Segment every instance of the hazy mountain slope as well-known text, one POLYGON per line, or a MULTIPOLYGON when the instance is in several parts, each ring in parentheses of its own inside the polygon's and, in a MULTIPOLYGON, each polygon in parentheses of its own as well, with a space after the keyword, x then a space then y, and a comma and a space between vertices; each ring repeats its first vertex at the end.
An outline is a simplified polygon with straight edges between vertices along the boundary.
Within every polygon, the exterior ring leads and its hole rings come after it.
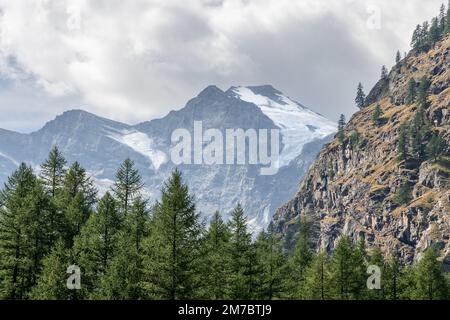
POLYGON ((344 149, 337 139, 325 146, 303 180, 296 196, 276 212, 273 222, 277 230, 285 235, 288 241, 294 237, 300 216, 307 217, 314 226, 313 241, 316 248, 324 248, 329 251, 333 250, 337 240, 343 233, 356 241, 360 236, 364 236, 369 246, 380 246, 386 254, 398 251, 404 261, 410 262, 418 258, 425 248, 433 244, 439 248, 446 265, 450 267, 450 162, 448 147, 450 140, 450 40, 448 36, 428 52, 419 54, 413 51, 397 66, 393 68, 387 80, 381 80, 368 96, 369 106, 354 115, 345 128, 346 141, 344 149), (436 163, 432 161, 397 163, 397 145, 401 124, 411 120, 418 106, 405 104, 409 79, 414 78, 418 83, 424 75, 430 77, 431 83, 429 100, 430 104, 426 112, 426 116, 434 132, 438 132, 447 142, 447 156, 436 163), (394 199, 400 188, 406 182, 411 188, 411 201, 405 205, 396 205, 394 199), (375 124, 371 116, 378 102, 383 112, 381 123, 375 124), (348 138, 356 131, 359 136, 359 143, 351 143, 348 138))
POLYGON ((181 128, 193 133, 194 121, 201 121, 204 131, 211 128, 219 130, 225 135, 225 129, 281 129, 281 144, 282 166, 275 176, 260 176, 261 165, 180 165, 187 182, 197 198, 198 207, 207 217, 217 209, 227 215, 239 201, 243 204, 251 220, 251 227, 256 230, 268 225, 274 211, 295 193, 298 182, 306 171, 323 144, 330 141, 330 134, 335 133, 336 127, 334 123, 287 98, 280 92, 270 86, 239 88, 251 92, 252 100, 247 102, 232 88, 225 92, 214 86, 209 86, 186 104, 184 108, 171 112, 165 117, 133 126, 105 119, 81 110, 68 111, 48 123, 39 131, 26 135, 0 130, 0 182, 4 181, 16 166, 18 162, 25 161, 36 167, 44 160, 53 145, 58 145, 64 153, 70 163, 78 160, 94 177, 101 190, 105 190, 112 182, 116 171, 121 162, 128 157, 134 160, 145 181, 147 194, 152 201, 158 199, 162 183, 175 167, 170 158, 171 136, 174 130, 181 128), (288 114, 287 122, 267 111, 268 107, 288 114), (297 133, 299 139, 295 141, 291 138, 297 133))

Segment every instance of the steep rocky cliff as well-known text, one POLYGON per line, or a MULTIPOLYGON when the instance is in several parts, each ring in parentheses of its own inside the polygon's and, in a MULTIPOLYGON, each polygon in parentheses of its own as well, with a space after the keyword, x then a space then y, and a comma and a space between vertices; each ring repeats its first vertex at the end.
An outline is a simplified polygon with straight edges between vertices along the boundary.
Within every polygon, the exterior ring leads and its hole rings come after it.
POLYGON ((288 246, 292 244, 292 239, 298 228, 298 221, 310 221, 312 226, 312 242, 315 247, 332 251, 338 238, 343 234, 347 235, 354 241, 363 236, 369 247, 379 246, 386 255, 397 252, 404 263, 410 263, 420 257, 421 253, 432 244, 439 248, 446 267, 450 269, 450 159, 449 155, 450 133, 450 40, 448 36, 426 53, 413 51, 391 70, 387 79, 380 80, 367 97, 368 106, 354 115, 344 129, 345 138, 342 144, 337 137, 324 147, 302 182, 296 196, 276 212, 273 222, 276 230, 284 235, 288 246), (431 79, 428 102, 425 114, 432 131, 441 135, 447 143, 444 153, 437 161, 397 161, 397 147, 402 123, 410 123, 417 109, 417 104, 405 104, 411 77, 419 82, 424 75, 431 79), (409 186, 411 199, 405 204, 397 204, 396 195, 405 183, 409 186), (377 105, 381 106, 382 116, 378 122, 373 121, 372 116, 377 105))

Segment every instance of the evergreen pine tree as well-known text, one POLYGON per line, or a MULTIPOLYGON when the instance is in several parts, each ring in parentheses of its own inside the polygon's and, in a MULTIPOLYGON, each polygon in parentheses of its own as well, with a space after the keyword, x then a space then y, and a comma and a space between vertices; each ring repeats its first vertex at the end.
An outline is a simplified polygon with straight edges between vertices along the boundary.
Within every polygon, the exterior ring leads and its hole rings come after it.
POLYGON ((428 108, 428 91, 431 84, 431 82, 429 78, 425 76, 421 78, 417 94, 417 101, 418 105, 424 109, 428 108))
POLYGON ((446 8, 444 4, 442 4, 440 8, 440 12, 438 20, 439 26, 439 34, 440 38, 445 34, 446 30, 446 26, 447 22, 446 17, 447 19, 447 12, 446 8))
POLYGON ((415 49, 419 49, 421 45, 422 27, 419 23, 416 27, 416 29, 414 30, 411 42, 411 46, 415 49))
POLYGON ((410 137, 411 145, 411 155, 419 160, 425 160, 425 143, 428 139, 431 131, 426 117, 425 112, 423 107, 419 105, 417 109, 411 124, 409 133, 410 137))
POLYGON ((113 189, 114 194, 119 204, 124 215, 127 214, 132 202, 140 193, 143 187, 142 178, 137 170, 133 161, 127 158, 121 165, 119 169, 116 174, 116 180, 113 189))
POLYGON ((330 285, 329 264, 327 256, 325 252, 321 252, 315 255, 311 263, 306 272, 306 281, 305 286, 304 295, 307 299, 316 300, 327 300, 331 298, 330 291, 330 285))
POLYGON ((354 272, 352 257, 353 259, 352 246, 349 238, 343 235, 338 242, 332 256, 330 265, 331 279, 331 288, 333 293, 333 297, 343 301, 352 297, 352 284, 353 270, 354 272))
POLYGON ((51 245, 57 238, 61 236, 64 228, 64 218, 63 211, 58 206, 57 198, 63 187, 64 179, 66 173, 65 164, 66 166, 66 161, 59 149, 55 145, 50 152, 48 158, 41 166, 41 171, 39 177, 43 184, 51 199, 51 204, 49 222, 50 233, 48 241, 51 245))
POLYGON ((450 33, 450 0, 447 7, 446 24, 446 34, 450 33))
POLYGON ((402 59, 400 51, 397 51, 396 56, 396 64, 398 65, 401 61, 402 59))
POLYGON ((342 113, 338 122, 338 137, 339 141, 343 146, 345 139, 345 135, 344 130, 346 122, 345 121, 345 117, 342 113))
POLYGON ((352 276, 350 279, 350 288, 351 297, 357 300, 361 300, 365 298, 366 290, 367 268, 367 263, 366 265, 367 258, 367 254, 365 242, 364 238, 360 238, 357 243, 355 248, 352 250, 351 263, 349 267, 352 272, 352 276))
POLYGON ((411 193, 411 189, 408 183, 407 182, 402 184, 397 192, 394 197, 394 202, 398 205, 404 205, 408 204, 411 200, 412 198, 411 193))
POLYGON ((357 94, 355 100, 356 104, 359 109, 363 109, 366 105, 366 96, 364 92, 363 87, 361 83, 359 83, 357 89, 357 94))
POLYGON ((418 263, 415 270, 416 272, 416 284, 414 292, 414 298, 422 300, 442 300, 448 298, 448 285, 442 270, 442 263, 437 260, 438 256, 436 251, 432 246, 424 252, 422 259, 418 263))
POLYGON ((430 44, 429 39, 430 41, 429 33, 430 25, 428 21, 425 21, 422 25, 420 37, 420 48, 422 51, 426 51, 429 50, 430 46, 430 44))
POLYGON ((413 77, 409 81, 408 85, 408 89, 406 99, 405 103, 409 105, 414 103, 416 98, 416 82, 413 77))
POLYGON ((69 251, 62 240, 57 241, 50 254, 45 257, 43 261, 43 268, 36 285, 32 290, 31 294, 31 298, 35 300, 63 300, 76 299, 77 295, 75 290, 69 290, 67 287, 67 280, 70 275, 66 272, 71 263, 71 256, 69 251))
POLYGON ((49 193, 52 198, 55 198, 58 191, 60 191, 63 185, 64 178, 66 171, 65 169, 66 161, 59 149, 55 146, 50 152, 48 158, 41 166, 40 178, 43 182, 43 184, 49 193))
POLYGON ((309 228, 306 219, 302 219, 300 222, 300 227, 298 239, 294 249, 293 254, 289 257, 287 265, 288 272, 291 276, 287 279, 286 288, 289 298, 300 299, 305 298, 306 271, 310 265, 313 258, 313 253, 311 250, 309 242, 309 228))
POLYGON ((229 277, 231 269, 230 242, 231 235, 228 225, 223 221, 219 212, 215 212, 210 224, 209 228, 205 236, 202 249, 204 257, 202 264, 204 269, 203 271, 204 277, 203 276, 202 295, 203 297, 209 299, 220 300, 227 299, 230 295, 230 287, 231 285, 229 277))
POLYGON ((251 234, 247 230, 247 220, 242 207, 239 203, 233 211, 229 225, 231 233, 231 248, 230 246, 232 263, 231 270, 231 299, 247 299, 251 298, 251 294, 250 290, 251 286, 251 270, 249 270, 249 262, 252 252, 251 234))
POLYGON ((408 151, 407 132, 407 128, 406 124, 402 124, 400 127, 400 131, 398 140, 397 145, 397 161, 401 162, 407 159, 408 157, 408 151))
POLYGON ((285 266, 285 258, 282 249, 281 243, 276 234, 272 230, 271 226, 269 226, 268 231, 260 234, 255 244, 257 256, 257 261, 258 271, 257 275, 258 279, 257 284, 258 285, 256 298, 263 300, 271 300, 280 297, 283 291, 283 285, 285 266))
POLYGON ((399 282, 398 289, 399 287, 399 299, 404 300, 412 300, 416 299, 416 265, 411 265, 403 268, 400 273, 399 282))
POLYGON ((399 260, 397 255, 392 255, 385 265, 385 270, 383 280, 383 291, 386 298, 390 300, 398 300, 401 294, 400 291, 400 284, 401 268, 399 260))
POLYGON ((92 180, 87 174, 84 168, 82 168, 78 162, 75 162, 69 169, 64 179, 63 187, 62 188, 57 199, 57 207, 64 212, 64 220, 63 231, 64 237, 67 247, 71 247, 73 243, 73 238, 80 233, 82 227, 88 219, 96 202, 97 195, 97 191, 92 180))
POLYGON ((182 182, 182 174, 176 169, 162 189, 162 200, 155 205, 151 227, 150 234, 144 243, 145 256, 144 263, 144 270, 146 274, 145 287, 150 297, 164 299, 194 299, 198 294, 201 276, 200 272, 201 252, 201 239, 203 232, 203 225, 200 221, 200 217, 196 210, 194 200, 190 194, 187 186, 182 182))
POLYGON ((123 225, 117 236, 117 247, 114 255, 101 282, 100 297, 103 299, 128 300, 144 299, 146 296, 143 283, 144 279, 143 251, 142 246, 144 239, 149 235, 150 223, 149 213, 147 209, 147 202, 138 197, 134 202, 132 206, 124 220, 123 225))
POLYGON ((84 298, 93 298, 97 297, 99 290, 102 276, 106 273, 108 267, 115 254, 117 247, 118 234, 122 225, 122 221, 118 211, 116 202, 108 191, 100 201, 97 212, 93 213, 81 230, 79 235, 75 238, 74 251, 75 263, 81 268, 83 283, 81 293, 84 298))
POLYGON ((377 104, 372 114, 372 120, 376 126, 377 125, 378 125, 380 121, 380 117, 381 117, 383 113, 379 104, 377 104))
POLYGON ((117 233, 117 247, 104 275, 101 276, 100 283, 100 287, 94 298, 109 300, 137 300, 147 298, 144 283, 144 274, 143 255, 141 251, 137 250, 136 244, 130 236, 123 229, 117 233))
POLYGON ((438 134, 434 133, 427 146, 427 153, 428 159, 433 159, 431 160, 436 161, 439 157, 445 153, 445 151, 447 144, 445 140, 438 134))
POLYGON ((0 194, 0 236, 0 298, 7 299, 26 299, 31 289, 35 285, 37 276, 41 269, 43 256, 48 252, 49 246, 47 241, 48 235, 49 199, 43 187, 38 181, 31 168, 22 163, 19 167, 9 178, 4 189, 0 194))
POLYGON ((430 45, 434 46, 436 42, 438 42, 440 38, 441 34, 440 29, 438 18, 434 17, 432 20, 431 26, 429 32, 429 40, 430 45))

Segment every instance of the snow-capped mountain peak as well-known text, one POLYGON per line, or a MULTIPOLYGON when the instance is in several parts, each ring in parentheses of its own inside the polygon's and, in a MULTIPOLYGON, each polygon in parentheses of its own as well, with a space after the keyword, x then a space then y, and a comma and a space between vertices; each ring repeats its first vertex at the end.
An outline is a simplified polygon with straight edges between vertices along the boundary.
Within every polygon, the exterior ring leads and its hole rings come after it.
POLYGON ((237 98, 247 102, 252 103, 259 107, 263 113, 273 121, 280 129, 284 147, 280 156, 280 167, 286 166, 300 154, 305 144, 316 139, 322 139, 337 131, 337 125, 333 122, 307 108, 299 103, 284 95, 279 91, 270 86, 246 87, 232 87, 228 92, 237 98))
POLYGON ((160 198, 160 188, 175 167, 182 171, 185 179, 197 200, 197 209, 209 218, 216 210, 224 214, 226 220, 236 203, 241 202, 249 219, 249 228, 256 232, 268 226, 273 212, 296 193, 299 181, 316 156, 322 145, 331 139, 329 135, 337 130, 335 124, 296 102, 274 88, 268 85, 253 87, 233 87, 226 92, 215 86, 209 86, 195 97, 189 100, 183 108, 171 112, 164 117, 135 125, 131 125, 107 119, 82 110, 72 110, 65 112, 46 124, 41 130, 28 134, 21 134, 0 129, 0 186, 23 160, 36 168, 46 159, 51 148, 57 144, 70 164, 77 160, 92 176, 101 193, 105 192, 113 183, 117 169, 125 158, 132 159, 141 173, 145 186, 145 194, 151 202, 160 198), (276 174, 269 176, 260 175, 261 165, 184 164, 176 165, 170 159, 172 143, 171 138, 174 131, 181 128, 193 134, 195 121, 201 121, 204 130, 217 129, 223 133, 228 129, 238 129, 271 130, 279 128, 282 141, 280 162, 281 166, 276 174))

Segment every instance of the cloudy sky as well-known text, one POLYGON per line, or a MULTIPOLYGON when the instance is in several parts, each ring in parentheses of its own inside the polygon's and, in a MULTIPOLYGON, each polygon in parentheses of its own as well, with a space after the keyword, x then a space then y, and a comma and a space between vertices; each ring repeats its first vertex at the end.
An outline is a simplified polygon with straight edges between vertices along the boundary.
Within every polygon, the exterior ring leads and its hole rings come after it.
POLYGON ((214 84, 225 90, 234 85, 248 85, 271 84, 291 97, 333 120, 343 113, 349 116, 356 111, 353 103, 356 84, 361 80, 368 91, 379 77, 381 65, 392 66, 397 48, 404 52, 409 50, 410 36, 416 24, 437 15, 442 0, 401 0, 135 0, 0 0, 0 128, 28 132, 37 129, 63 111, 73 108, 81 108, 99 115, 130 123, 136 123, 163 116, 171 109, 179 109, 207 85, 214 84))

